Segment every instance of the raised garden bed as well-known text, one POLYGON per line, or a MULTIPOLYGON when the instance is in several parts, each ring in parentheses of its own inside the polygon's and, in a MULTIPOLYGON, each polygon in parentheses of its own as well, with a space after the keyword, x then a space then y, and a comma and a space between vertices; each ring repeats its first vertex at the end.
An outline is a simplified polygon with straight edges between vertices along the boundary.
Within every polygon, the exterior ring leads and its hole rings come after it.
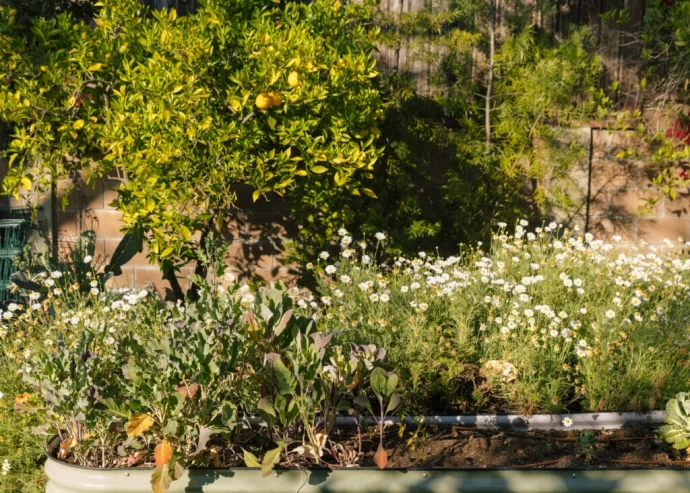
MULTIPOLYGON (((417 426, 421 419, 388 420, 384 442, 389 458, 386 470, 376 468, 374 457, 378 442, 376 430, 367 426, 363 427, 362 454, 357 467, 338 467, 311 469, 277 468, 264 478, 259 468, 235 467, 243 462, 242 455, 231 447, 224 449, 223 439, 211 439, 209 445, 217 448, 220 468, 185 470, 182 476, 170 485, 169 492, 314 492, 318 491, 341 492, 357 491, 368 492, 461 491, 465 492, 514 491, 524 492, 595 491, 645 492, 690 491, 690 463, 658 437, 658 425, 666 413, 658 411, 650 414, 616 413, 578 414, 569 416, 573 423, 566 428, 560 415, 425 417, 425 425, 417 426), (598 424, 597 432, 591 429, 598 424)), ((54 458, 60 441, 55 439, 46 464, 46 472, 49 478, 47 493, 127 492, 142 493, 151 491, 151 467, 115 468, 89 468, 71 465, 54 458)), ((334 434, 334 441, 355 448, 358 438, 351 420, 341 419, 341 425, 334 434)))

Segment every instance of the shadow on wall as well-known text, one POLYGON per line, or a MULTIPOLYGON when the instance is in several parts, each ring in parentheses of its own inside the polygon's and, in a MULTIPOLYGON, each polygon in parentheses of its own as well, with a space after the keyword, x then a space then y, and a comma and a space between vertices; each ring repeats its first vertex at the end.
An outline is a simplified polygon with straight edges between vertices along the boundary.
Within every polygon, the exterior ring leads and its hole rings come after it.
MULTIPOLYGON (((229 268, 239 277, 261 281, 273 280, 278 278, 289 281, 295 279, 297 272, 296 268, 285 263, 285 239, 296 237, 297 229, 286 203, 279 197, 260 198, 255 204, 252 200, 250 187, 238 187, 237 209, 226 217, 222 238, 230 244, 227 260, 229 268)), ((86 231, 94 231, 94 258, 98 264, 106 264, 122 238, 122 214, 110 205, 117 196, 117 188, 121 182, 113 178, 98 179, 86 184, 78 175, 70 179, 62 180, 58 185, 57 208, 53 217, 51 213, 51 201, 48 196, 40 201, 39 227, 44 238, 50 238, 52 218, 56 219, 58 243, 57 247, 59 258, 68 258, 78 243, 80 235, 86 231), (61 207, 65 198, 65 209, 61 207)), ((158 267, 147 259, 147 252, 143 251, 135 256, 123 269, 123 274, 109 283, 115 287, 141 287, 153 285, 162 291, 169 287, 158 267)), ((24 208, 26 203, 7 196, 0 196, 0 207, 9 210, 24 208)), ((194 272, 194 264, 188 264, 180 269, 178 277, 184 290, 189 287, 188 277, 194 272)), ((0 159, 0 180, 5 176, 6 163, 0 159)))

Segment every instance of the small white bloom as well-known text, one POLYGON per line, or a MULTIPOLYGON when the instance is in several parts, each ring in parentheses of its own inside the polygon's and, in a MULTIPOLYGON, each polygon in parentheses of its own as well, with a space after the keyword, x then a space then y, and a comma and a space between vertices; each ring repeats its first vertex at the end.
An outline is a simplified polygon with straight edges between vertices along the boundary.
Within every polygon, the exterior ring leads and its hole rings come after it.
POLYGON ((319 258, 323 260, 325 260, 329 258, 329 253, 325 251, 323 251, 319 254, 319 258))
POLYGON ((325 267, 325 272, 330 275, 334 274, 336 271, 336 267, 333 265, 329 265, 325 267))
POLYGON ((563 426, 567 428, 571 427, 573 424, 573 420, 569 417, 565 417, 562 421, 563 426))
POLYGON ((91 262, 93 259, 94 258, 90 255, 88 255, 83 258, 83 262, 87 264, 91 263, 91 262))
POLYGON ((375 237, 378 241, 382 241, 386 239, 386 235, 385 234, 381 232, 377 232, 375 235, 375 237))
POLYGON ((340 228, 338 231, 338 235, 340 236, 344 236, 348 235, 348 231, 344 228, 340 228))
POLYGON ((616 314, 613 310, 609 310, 607 311, 606 311, 605 315, 608 319, 612 319, 615 318, 616 314))

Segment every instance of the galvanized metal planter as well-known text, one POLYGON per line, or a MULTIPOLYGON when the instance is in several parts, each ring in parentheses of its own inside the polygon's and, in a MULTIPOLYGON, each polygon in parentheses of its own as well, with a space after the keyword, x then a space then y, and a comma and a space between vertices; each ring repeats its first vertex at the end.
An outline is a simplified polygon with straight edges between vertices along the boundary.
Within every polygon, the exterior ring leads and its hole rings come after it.
MULTIPOLYGON (((648 493, 690 492, 690 470, 589 470, 585 471, 565 470, 396 470, 356 469, 322 470, 283 470, 264 478, 258 469, 229 469, 225 470, 187 470, 182 478, 172 483, 168 493, 315 493, 319 492, 340 493, 400 493, 405 492, 462 493, 516 492, 522 493, 593 492, 648 493)), ((151 469, 94 469, 71 466, 49 458, 45 468, 49 478, 46 493, 150 493, 151 469)))
MULTIPOLYGON (((182 478, 172 483, 168 493, 314 493, 318 492, 339 493, 401 493, 405 492, 464 493, 513 492, 519 493, 592 492, 647 493, 690 492, 690 469, 565 470, 561 469, 389 469, 383 470, 364 468, 321 470, 277 470, 268 477, 262 477, 259 469, 235 468, 218 470, 186 470, 182 478)), ((66 464, 49 456, 45 468, 48 479, 46 493, 150 493, 151 468, 88 468, 66 464)), ((562 415, 541 415, 528 418, 513 416, 491 416, 423 417, 425 423, 446 424, 473 424, 479 428, 514 429, 561 429, 562 415)), ((572 428, 585 429, 617 428, 627 423, 657 423, 664 420, 663 411, 648 414, 618 413, 587 413, 570 415, 574 423, 572 428)), ((342 422, 343 427, 352 423, 342 422)))

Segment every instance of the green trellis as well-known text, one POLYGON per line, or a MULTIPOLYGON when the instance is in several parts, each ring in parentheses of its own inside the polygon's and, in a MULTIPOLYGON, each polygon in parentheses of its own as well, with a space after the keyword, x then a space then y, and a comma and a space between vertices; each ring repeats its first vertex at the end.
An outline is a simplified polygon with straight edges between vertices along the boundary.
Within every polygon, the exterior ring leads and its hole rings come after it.
POLYGON ((15 269, 13 259, 20 254, 24 246, 31 223, 24 219, 13 218, 11 219, 0 219, 0 302, 10 299, 12 295, 9 288, 11 275, 15 269))

